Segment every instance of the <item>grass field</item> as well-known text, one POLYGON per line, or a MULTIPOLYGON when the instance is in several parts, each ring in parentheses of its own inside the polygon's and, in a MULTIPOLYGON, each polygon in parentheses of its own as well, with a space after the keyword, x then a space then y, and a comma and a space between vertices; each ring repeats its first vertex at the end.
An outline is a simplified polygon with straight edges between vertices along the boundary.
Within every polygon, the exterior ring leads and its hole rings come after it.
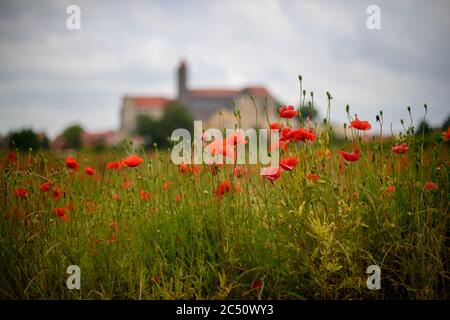
POLYGON ((6 299, 385 299, 449 299, 450 253, 448 143, 439 135, 424 143, 424 137, 406 131, 400 139, 391 137, 371 139, 368 134, 378 136, 379 128, 373 128, 368 132, 347 128, 347 140, 340 145, 330 142, 326 131, 314 141, 291 142, 287 151, 281 151, 281 158, 295 157, 299 162, 292 170, 286 169, 273 182, 260 175, 259 166, 200 166, 177 166, 172 164, 167 151, 156 151, 150 155, 138 150, 96 153, 86 150, 70 153, 75 161, 66 161, 66 155, 50 152, 4 154, 1 159, 0 216, 0 297, 6 299), (381 290, 368 290, 366 268, 377 264, 381 270, 381 290), (68 265, 79 265, 81 272, 81 290, 66 288, 68 265), (144 162, 135 167, 129 167, 119 160, 116 168, 108 169, 108 162, 125 158, 130 154, 137 154, 144 162), (358 161, 346 161, 340 153, 341 148, 347 151, 359 150, 358 161), (408 151, 392 152, 392 146, 406 142, 408 151))

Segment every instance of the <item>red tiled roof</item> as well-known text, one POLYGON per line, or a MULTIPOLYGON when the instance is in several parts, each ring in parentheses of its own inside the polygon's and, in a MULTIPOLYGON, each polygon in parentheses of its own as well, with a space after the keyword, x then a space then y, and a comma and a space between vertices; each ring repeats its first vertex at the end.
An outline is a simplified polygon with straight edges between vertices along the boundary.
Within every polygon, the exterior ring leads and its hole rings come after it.
POLYGON ((239 90, 223 89, 198 89, 194 90, 189 90, 188 93, 189 96, 200 97, 231 97, 239 94, 240 92, 239 90))
POLYGON ((162 97, 132 97, 133 103, 136 107, 141 108, 161 108, 167 105, 172 100, 162 97))
POLYGON ((255 96, 270 96, 270 95, 266 88, 262 87, 247 87, 242 90, 242 92, 255 96))

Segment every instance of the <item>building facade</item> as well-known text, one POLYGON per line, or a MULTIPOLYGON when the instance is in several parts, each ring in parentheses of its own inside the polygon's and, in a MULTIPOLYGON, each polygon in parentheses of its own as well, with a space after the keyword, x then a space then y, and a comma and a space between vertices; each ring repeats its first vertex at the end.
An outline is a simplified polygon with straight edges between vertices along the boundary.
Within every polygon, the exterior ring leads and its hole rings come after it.
POLYGON ((121 121, 120 130, 122 134, 129 135, 134 134, 136 127, 136 121, 139 115, 146 115, 156 120, 161 118, 167 105, 173 102, 177 102, 186 107, 190 112, 194 120, 202 120, 204 128, 219 126, 219 112, 222 127, 229 128, 234 128, 237 121, 234 117, 233 112, 236 109, 240 111, 241 117, 241 128, 245 128, 267 127, 267 116, 271 122, 275 119, 275 111, 277 106, 277 102, 271 95, 266 88, 260 86, 248 87, 240 89, 216 88, 201 88, 191 89, 188 85, 188 66, 183 60, 178 67, 177 72, 177 88, 178 90, 176 99, 171 99, 164 97, 145 96, 133 97, 128 96, 123 98, 120 117, 121 121))

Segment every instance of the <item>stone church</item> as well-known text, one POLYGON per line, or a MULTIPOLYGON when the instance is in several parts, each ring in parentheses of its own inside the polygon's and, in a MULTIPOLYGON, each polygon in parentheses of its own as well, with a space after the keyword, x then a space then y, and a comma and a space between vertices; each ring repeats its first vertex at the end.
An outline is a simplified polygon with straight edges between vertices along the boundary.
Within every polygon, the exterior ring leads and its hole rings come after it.
POLYGON ((232 111, 236 108, 240 110, 241 116, 241 126, 244 128, 256 128, 256 121, 258 118, 258 126, 267 128, 267 117, 263 107, 266 102, 270 122, 276 119, 276 109, 278 105, 276 101, 267 90, 266 88, 258 86, 251 86, 236 90, 227 88, 191 88, 188 84, 188 67, 185 61, 182 61, 178 67, 177 72, 178 95, 175 100, 167 97, 153 96, 127 96, 123 98, 120 117, 120 131, 122 135, 133 135, 136 124, 136 120, 139 115, 146 115, 156 120, 160 119, 164 113, 164 109, 169 103, 177 102, 189 109, 194 120, 203 120, 203 128, 219 128, 219 111, 222 115, 220 121, 223 128, 234 128, 236 121, 232 111), (258 117, 256 117, 256 110, 251 98, 253 96, 257 106, 258 112, 258 117))

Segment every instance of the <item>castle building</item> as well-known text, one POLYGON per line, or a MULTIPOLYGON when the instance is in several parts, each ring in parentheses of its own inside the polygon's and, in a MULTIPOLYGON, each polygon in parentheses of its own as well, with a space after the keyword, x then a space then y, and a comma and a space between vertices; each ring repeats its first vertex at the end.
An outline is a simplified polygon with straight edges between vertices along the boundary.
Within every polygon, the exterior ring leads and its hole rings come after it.
POLYGON ((266 88, 259 86, 253 86, 240 89, 216 88, 199 88, 191 89, 188 85, 188 67, 185 61, 182 61, 177 70, 177 82, 178 94, 176 99, 171 99, 166 97, 144 96, 128 96, 124 97, 122 103, 120 121, 121 119, 120 131, 124 134, 132 135, 136 127, 136 120, 139 115, 146 115, 156 120, 160 119, 164 113, 164 109, 169 103, 177 102, 186 107, 190 112, 194 120, 203 120, 203 128, 212 127, 219 127, 219 112, 221 112, 220 121, 223 128, 234 128, 236 120, 232 112, 236 109, 240 110, 241 118, 241 126, 244 128, 256 128, 258 123, 258 127, 267 127, 267 116, 263 105, 267 106, 269 121, 275 120, 275 111, 277 106, 277 102, 271 95, 266 88), (256 117, 256 112, 252 97, 256 103, 258 115, 256 117))

